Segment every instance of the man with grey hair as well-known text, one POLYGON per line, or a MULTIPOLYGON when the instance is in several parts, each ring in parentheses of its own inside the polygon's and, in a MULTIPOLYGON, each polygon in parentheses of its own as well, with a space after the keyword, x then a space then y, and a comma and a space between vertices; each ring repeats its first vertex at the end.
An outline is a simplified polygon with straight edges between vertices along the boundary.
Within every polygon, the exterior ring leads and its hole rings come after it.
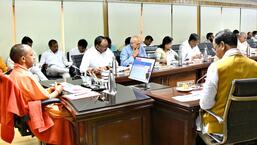
POLYGON ((133 36, 130 41, 130 45, 125 46, 122 50, 120 55, 121 65, 124 66, 128 66, 134 62, 135 57, 147 57, 146 52, 142 45, 141 46, 141 42, 139 36, 133 36))
POLYGON ((251 48, 247 41, 247 34, 244 32, 240 32, 238 36, 238 41, 237 48, 240 50, 242 54, 247 55, 247 54, 250 55, 251 53, 255 53, 255 49, 251 48))

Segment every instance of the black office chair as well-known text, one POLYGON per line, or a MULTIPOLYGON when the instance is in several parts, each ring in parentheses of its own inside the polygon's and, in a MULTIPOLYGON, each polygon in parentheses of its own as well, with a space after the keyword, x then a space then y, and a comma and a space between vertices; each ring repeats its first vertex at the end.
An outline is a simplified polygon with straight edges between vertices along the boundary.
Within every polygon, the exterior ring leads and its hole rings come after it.
POLYGON ((206 47, 207 49, 207 55, 215 56, 216 54, 217 53, 213 50, 213 46, 212 43, 201 43, 197 45, 199 46, 198 47, 201 53, 203 54, 205 49, 206 47))
POLYGON ((121 62, 120 61, 120 55, 121 51, 115 51, 113 52, 117 62, 118 62, 119 66, 121 62))
POLYGON ((257 48, 257 43, 252 39, 248 39, 247 42, 251 48, 257 48))
POLYGON ((224 144, 232 144, 236 143, 245 142, 257 139, 257 114, 256 116, 257 110, 257 91, 256 87, 257 85, 257 81, 256 77, 251 79, 245 79, 233 80, 232 85, 223 116, 219 116, 208 110, 200 110, 206 112, 213 116, 221 124, 223 124, 223 136, 219 136, 215 134, 203 134, 199 131, 199 135, 205 143, 209 145, 224 144))
POLYGON ((69 50, 66 54, 67 60, 70 61, 70 57, 69 50))
POLYGON ((172 45, 172 48, 177 54, 179 50, 179 48, 181 44, 174 44, 176 45, 172 45))

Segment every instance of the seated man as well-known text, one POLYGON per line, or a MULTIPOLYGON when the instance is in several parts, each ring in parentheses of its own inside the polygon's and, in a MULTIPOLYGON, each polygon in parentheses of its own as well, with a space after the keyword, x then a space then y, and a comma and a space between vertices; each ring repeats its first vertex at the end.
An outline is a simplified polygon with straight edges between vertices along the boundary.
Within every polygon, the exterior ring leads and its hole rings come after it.
MULTIPOLYGON (((73 62, 72 57, 72 56, 79 55, 84 55, 85 52, 87 48, 88 42, 84 39, 80 39, 78 42, 77 47, 70 50, 69 53, 69 61, 72 62, 73 62)), ((79 67, 78 65, 77 67, 79 67)))
POLYGON ((209 32, 208 34, 207 32, 206 39, 204 42, 205 43, 213 43, 214 35, 212 32, 209 32))
POLYGON ((114 55, 110 49, 108 49, 108 42, 106 38, 102 36, 98 36, 95 40, 94 42, 94 46, 86 51, 86 52, 83 57, 80 68, 80 72, 83 73, 91 72, 99 74, 102 71, 107 69, 111 66, 114 55))
MULTIPOLYGON (((15 84, 20 88, 24 98, 24 102, 27 107, 31 101, 45 100, 49 98, 56 97, 61 94, 63 89, 60 85, 53 88, 47 90, 42 87, 37 80, 35 80, 32 74, 27 70, 33 66, 33 52, 31 47, 27 45, 20 44, 16 44, 11 48, 10 55, 11 59, 13 60, 15 64, 10 76, 15 84)), ((30 128, 34 135, 44 142, 49 144, 68 145, 73 145, 73 135, 71 123, 63 117, 70 117, 69 112, 61 105, 54 104, 56 105, 49 105, 45 107, 42 111, 43 112, 47 111, 46 115, 52 119, 51 125, 45 130, 36 129, 31 120, 27 121, 30 128)), ((39 118, 37 126, 41 123, 39 118)), ((46 120, 41 120, 44 122, 46 120)))
POLYGON ((3 73, 7 71, 8 69, 8 68, 5 63, 3 59, 0 57, 0 73, 3 73))
POLYGON ((142 45, 141 46, 140 38, 137 36, 133 36, 130 41, 130 45, 125 46, 122 50, 120 55, 121 65, 124 66, 128 66, 133 63, 135 57, 139 56, 140 57, 147 57, 146 52, 142 45))
POLYGON ((142 45, 145 46, 151 46, 151 44, 153 41, 153 40, 152 36, 148 35, 145 37, 145 39, 142 45))
POLYGON ((41 68, 45 63, 47 65, 46 70, 46 74, 49 76, 54 76, 52 77, 61 76, 64 78, 68 78, 70 77, 69 72, 69 67, 73 64, 70 62, 68 62, 64 54, 61 50, 58 50, 58 44, 56 40, 53 39, 49 41, 48 45, 50 49, 50 50, 47 51, 43 53, 41 57, 40 64, 41 68))
MULTIPOLYGON (((38 80, 42 81, 47 80, 49 80, 46 77, 41 71, 38 61, 36 52, 33 50, 34 59, 34 63, 32 67, 31 66, 30 71, 37 79, 38 80)), ((23 38, 21 42, 22 44, 26 44, 30 46, 31 47, 32 47, 33 41, 32 39, 26 36, 24 37, 23 38)), ((14 65, 14 63, 11 59, 10 56, 7 60, 7 64, 9 69, 13 69, 14 65)))
MULTIPOLYGON (((206 82, 205 81, 202 97, 200 100, 200 107, 203 109, 209 109, 213 112, 219 116, 223 116, 228 97, 232 83, 233 79, 253 78, 257 78, 257 62, 242 55, 241 51, 237 47, 237 36, 229 31, 222 31, 215 35, 214 43, 214 47, 216 51, 216 55, 221 59, 211 64, 209 68, 208 67, 206 82)), ((219 124, 217 120, 206 112, 203 116, 203 132, 222 134, 223 132, 223 126, 219 124)))
POLYGON ((255 49, 251 48, 247 41, 247 36, 245 32, 240 32, 238 38, 238 42, 237 47, 241 52, 242 54, 247 55, 247 54, 250 55, 251 53, 255 53, 255 49))
POLYGON ((197 34, 193 33, 192 33, 189 38, 190 39, 185 41, 180 45, 180 49, 182 54, 182 61, 193 61, 194 59, 201 58, 201 53, 197 45, 199 44, 199 36, 197 34))

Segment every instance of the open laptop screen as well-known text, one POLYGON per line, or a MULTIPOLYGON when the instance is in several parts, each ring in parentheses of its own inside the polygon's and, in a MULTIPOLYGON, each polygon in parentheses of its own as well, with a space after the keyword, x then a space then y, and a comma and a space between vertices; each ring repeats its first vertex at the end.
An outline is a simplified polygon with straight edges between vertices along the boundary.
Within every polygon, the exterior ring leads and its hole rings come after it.
POLYGON ((140 57, 136 57, 134 60, 130 73, 129 77, 127 78, 134 80, 146 83, 148 83, 150 79, 152 71, 154 67, 155 61, 155 59, 144 58, 140 57))

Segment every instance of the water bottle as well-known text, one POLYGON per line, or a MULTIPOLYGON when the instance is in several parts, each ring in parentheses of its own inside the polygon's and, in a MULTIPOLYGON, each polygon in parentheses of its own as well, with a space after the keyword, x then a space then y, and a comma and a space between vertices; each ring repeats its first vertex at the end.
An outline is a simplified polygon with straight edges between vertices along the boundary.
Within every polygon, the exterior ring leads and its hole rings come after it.
POLYGON ((251 54, 250 49, 247 45, 246 52, 246 56, 249 57, 250 57, 251 54))
POLYGON ((208 62, 208 56, 207 51, 207 47, 204 48, 203 57, 203 62, 208 62))
POLYGON ((115 56, 113 57, 112 58, 112 70, 114 75, 117 75, 117 65, 115 56))
POLYGON ((169 55, 171 55, 169 51, 167 53, 166 51, 166 56, 167 66, 170 66, 171 64, 171 56, 169 55))
POLYGON ((117 88, 114 75, 112 70, 109 71, 108 84, 108 92, 111 94, 115 95, 117 92, 117 88))
POLYGON ((181 48, 179 48, 178 53, 178 66, 182 66, 182 58, 183 60, 182 56, 182 52, 181 48))

